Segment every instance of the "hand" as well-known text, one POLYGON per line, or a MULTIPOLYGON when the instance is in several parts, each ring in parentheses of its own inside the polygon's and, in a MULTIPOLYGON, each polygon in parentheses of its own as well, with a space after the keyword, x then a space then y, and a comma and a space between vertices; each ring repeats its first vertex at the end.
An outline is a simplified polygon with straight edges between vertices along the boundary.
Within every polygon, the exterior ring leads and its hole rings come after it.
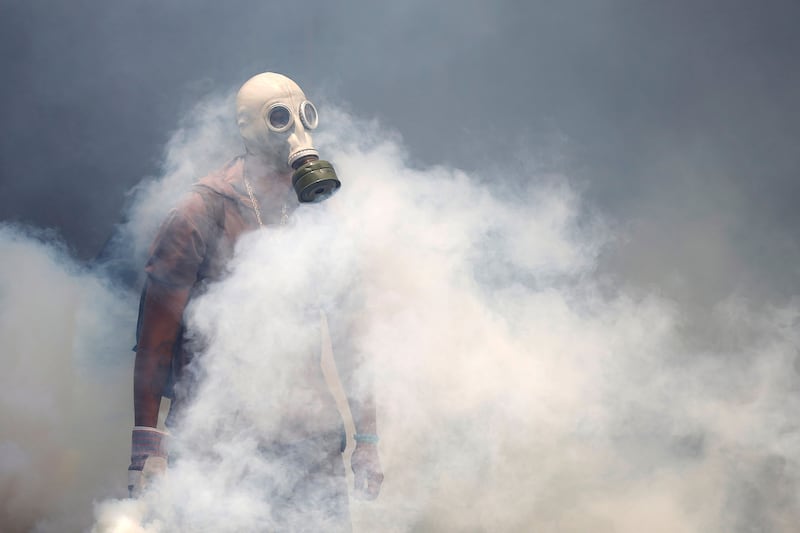
POLYGON ((373 500, 378 496, 384 476, 382 470, 379 458, 376 444, 372 443, 358 442, 352 454, 351 459, 351 467, 354 473, 354 483, 355 495, 356 499, 373 500))
POLYGON ((148 427, 136 426, 132 432, 132 440, 131 463, 128 470, 128 489, 131 497, 137 497, 157 478, 164 474, 167 468, 167 444, 168 434, 157 429, 148 427))

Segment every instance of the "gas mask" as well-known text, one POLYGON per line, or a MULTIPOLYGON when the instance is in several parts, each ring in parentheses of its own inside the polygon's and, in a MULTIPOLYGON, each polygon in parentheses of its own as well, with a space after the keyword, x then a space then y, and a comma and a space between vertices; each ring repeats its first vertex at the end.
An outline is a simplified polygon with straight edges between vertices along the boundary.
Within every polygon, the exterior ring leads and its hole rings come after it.
POLYGON ((242 86, 237 95, 237 121, 247 152, 280 169, 284 164, 293 169, 292 184, 300 202, 318 202, 326 199, 338 190, 341 185, 331 164, 320 159, 309 132, 318 126, 318 115, 315 106, 307 99, 298 85, 288 77, 274 73, 262 73, 251 78, 242 86))

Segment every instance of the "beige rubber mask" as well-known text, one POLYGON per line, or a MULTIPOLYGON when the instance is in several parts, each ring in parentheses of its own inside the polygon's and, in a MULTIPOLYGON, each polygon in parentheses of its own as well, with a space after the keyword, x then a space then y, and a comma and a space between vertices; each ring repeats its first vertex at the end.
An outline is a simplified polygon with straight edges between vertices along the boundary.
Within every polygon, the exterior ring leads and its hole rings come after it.
POLYGON ((294 170, 292 184, 300 202, 317 202, 327 199, 340 188, 341 184, 331 164, 319 159, 319 155, 313 144, 310 132, 318 126, 318 112, 296 83, 288 77, 274 73, 262 73, 253 77, 242 86, 237 95, 237 121, 247 152, 279 168, 285 165, 294 170))

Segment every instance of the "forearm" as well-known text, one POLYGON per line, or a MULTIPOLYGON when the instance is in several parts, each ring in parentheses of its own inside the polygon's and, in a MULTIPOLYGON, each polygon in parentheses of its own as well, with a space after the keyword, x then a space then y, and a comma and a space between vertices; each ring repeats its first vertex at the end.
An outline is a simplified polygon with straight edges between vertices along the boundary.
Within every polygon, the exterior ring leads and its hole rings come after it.
POLYGON ((377 428, 376 411, 374 397, 371 393, 367 394, 348 397, 351 413, 355 428, 357 434, 364 434, 377 435, 377 428))
POLYGON ((344 392, 348 402, 356 433, 377 435, 376 411, 374 393, 373 359, 371 355, 359 348, 357 340, 363 335, 363 322, 353 318, 352 303, 340 302, 338 311, 327 315, 328 328, 333 351, 333 355, 344 392))
POLYGON ((334 359, 338 370, 341 383, 348 401, 355 429, 355 446, 350 457, 350 462, 354 475, 354 489, 357 498, 373 499, 377 497, 384 477, 382 471, 378 454, 378 434, 375 397, 374 392, 374 360, 371 353, 362 349, 358 340, 363 338, 364 323, 353 319, 353 309, 362 309, 361 305, 348 304, 345 300, 336 312, 328 316, 328 323, 334 359))
POLYGON ((138 349, 136 356, 134 370, 133 392, 134 396, 134 426, 156 427, 161 400, 169 375, 172 352, 161 353, 152 350, 138 349))
POLYGON ((172 288, 157 282, 148 281, 144 303, 141 329, 138 341, 134 370, 133 390, 134 400, 134 425, 139 426, 156 427, 161 400, 169 375, 174 349, 181 327, 181 318, 188 298, 189 290, 181 288, 172 288))
POLYGON ((363 434, 377 435, 376 406, 374 392, 374 383, 370 359, 353 348, 339 355, 342 383, 348 402, 356 433, 363 434))

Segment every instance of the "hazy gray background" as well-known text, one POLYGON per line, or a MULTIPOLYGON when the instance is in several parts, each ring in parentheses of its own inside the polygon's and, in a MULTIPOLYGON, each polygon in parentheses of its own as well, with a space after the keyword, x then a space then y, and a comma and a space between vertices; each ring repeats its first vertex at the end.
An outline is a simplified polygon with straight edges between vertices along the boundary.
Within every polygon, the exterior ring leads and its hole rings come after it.
MULTIPOLYGON (((643 522, 666 531, 793 531, 800 515, 800 458, 798 332, 798 192, 798 7, 788 2, 412 2, 381 3, 188 2, 0 2, 0 220, 57 230, 81 262, 95 256, 123 218, 132 187, 148 176, 157 177, 131 212, 131 237, 148 241, 168 202, 200 168, 229 152, 234 140, 219 125, 229 94, 256 71, 275 70, 297 78, 331 122, 315 138, 336 164, 350 193, 333 200, 383 261, 373 264, 375 350, 382 359, 381 422, 387 481, 382 499, 364 516, 437 530, 499 514, 510 524, 555 524, 554 531, 639 531, 643 522), (416 479, 425 465, 438 468, 427 493, 416 479), (387 130, 403 137, 382 151, 387 130), (567 513, 579 517, 570 528, 559 520, 567 513), (429 427, 440 437, 432 449, 429 427)), ((6 346, 0 384, 0 426, 12 429, 0 446, 0 519, 21 531, 74 531, 63 524, 91 521, 89 501, 123 494, 131 409, 129 388, 137 292, 111 285, 102 274, 87 272, 46 241, 49 233, 0 224, 0 337, 6 346)), ((319 225, 299 225, 314 239, 319 225)))
POLYGON ((256 71, 273 70, 292 75, 316 98, 347 105, 360 117, 375 117, 402 135, 413 165, 445 164, 492 173, 511 186, 528 178, 529 169, 563 171, 584 187, 587 202, 619 225, 620 244, 607 253, 600 265, 630 282, 647 284, 687 302, 710 303, 736 291, 759 299, 792 296, 800 279, 796 200, 800 197, 800 102, 800 41, 796 30, 800 8, 795 2, 695 1, 648 2, 622 1, 261 2, 235 1, 110 2, 95 0, 65 2, 4 0, 0 5, 0 218, 58 229, 80 258, 94 257, 121 218, 126 191, 144 177, 157 174, 165 142, 192 103, 211 91, 232 90, 256 71))

